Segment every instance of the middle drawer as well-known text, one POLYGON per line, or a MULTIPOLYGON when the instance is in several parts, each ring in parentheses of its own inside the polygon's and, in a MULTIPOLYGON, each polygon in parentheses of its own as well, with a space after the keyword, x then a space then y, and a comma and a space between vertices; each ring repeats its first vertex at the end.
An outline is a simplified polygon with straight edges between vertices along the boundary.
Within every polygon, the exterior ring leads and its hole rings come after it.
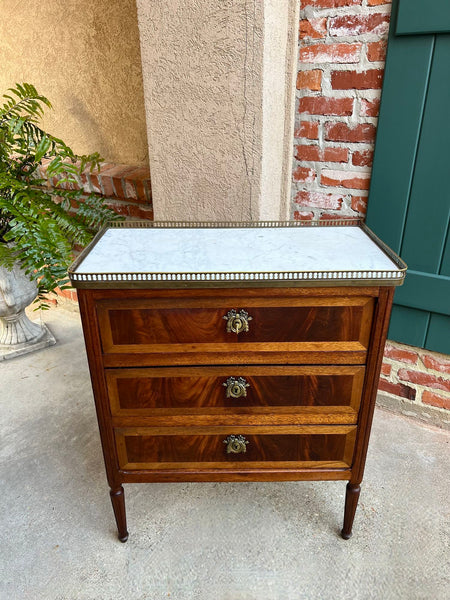
POLYGON ((147 416, 153 422, 159 418, 161 422, 176 421, 181 417, 185 420, 190 414, 198 425, 202 420, 206 423, 213 418, 215 424, 240 421, 250 423, 285 422, 289 414, 291 423, 356 423, 365 371, 363 366, 238 366, 214 367, 179 367, 106 369, 106 376, 112 416, 120 418, 131 417, 142 419, 147 416))

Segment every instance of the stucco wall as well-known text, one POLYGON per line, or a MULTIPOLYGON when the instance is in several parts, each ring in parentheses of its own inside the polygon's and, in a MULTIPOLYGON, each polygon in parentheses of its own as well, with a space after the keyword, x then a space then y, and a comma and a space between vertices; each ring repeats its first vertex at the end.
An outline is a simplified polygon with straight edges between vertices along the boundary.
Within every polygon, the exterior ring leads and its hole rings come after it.
POLYGON ((262 94, 262 4, 253 0, 168 0, 164 2, 137 0, 149 135, 150 159, 155 219, 220 220, 250 220, 257 209, 261 164, 261 145, 260 126, 262 94))
POLYGON ((286 218, 292 151, 291 132, 293 128, 293 79, 298 0, 171 0, 152 2, 137 0, 149 139, 153 200, 155 219, 221 220, 250 220, 286 218))
POLYGON ((2 0, 0 4, 0 94, 17 82, 30 82, 52 101, 54 108, 45 118, 44 124, 49 131, 65 140, 79 153, 98 151, 109 162, 143 165, 148 165, 148 155, 139 38, 135 0, 122 0, 118 3, 107 0, 46 0, 42 2, 27 2, 15 0, 2 0))

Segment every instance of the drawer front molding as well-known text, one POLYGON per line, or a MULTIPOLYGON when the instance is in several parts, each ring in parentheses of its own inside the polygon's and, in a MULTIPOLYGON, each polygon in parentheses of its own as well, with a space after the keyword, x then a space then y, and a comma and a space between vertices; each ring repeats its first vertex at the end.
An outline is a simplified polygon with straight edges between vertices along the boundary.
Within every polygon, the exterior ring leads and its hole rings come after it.
POLYGON ((317 351, 354 350, 366 351, 368 346, 374 305, 374 298, 365 296, 331 297, 305 297, 272 299, 248 297, 223 299, 205 298, 166 299, 156 298, 133 300, 116 299, 100 301, 97 306, 103 350, 107 354, 181 353, 186 354, 228 352, 271 352, 307 351, 313 348, 317 351), (227 317, 232 310, 252 317, 251 325, 239 318, 239 331, 235 333, 228 323, 236 317, 227 317), (229 307, 237 306, 246 308, 233 309, 229 307))
POLYGON ((129 428, 117 429, 115 433, 120 468, 124 470, 132 470, 197 469, 202 467, 219 469, 254 468, 338 468, 343 469, 351 467, 356 431, 356 426, 301 426, 299 427, 280 427, 275 430, 265 427, 242 428, 238 432, 225 428, 149 428, 129 428), (245 451, 227 451, 234 444, 245 447, 245 451))
POLYGON ((255 418, 259 415, 270 414, 281 410, 281 414, 304 414, 305 423, 315 418, 322 422, 327 419, 331 422, 356 422, 362 392, 365 370, 364 366, 264 367, 249 366, 243 367, 238 365, 231 367, 203 367, 120 369, 107 369, 106 374, 112 415, 116 417, 165 417, 169 420, 181 416, 192 416, 192 420, 201 415, 211 415, 211 420, 225 416, 249 415, 255 418))

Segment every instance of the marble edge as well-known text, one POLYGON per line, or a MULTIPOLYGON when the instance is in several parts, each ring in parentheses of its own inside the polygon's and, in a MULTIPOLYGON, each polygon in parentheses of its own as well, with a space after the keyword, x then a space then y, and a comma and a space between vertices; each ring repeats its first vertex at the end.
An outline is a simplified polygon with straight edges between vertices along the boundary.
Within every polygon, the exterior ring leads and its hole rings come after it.
POLYGON ((225 287, 238 284, 242 287, 257 287, 266 285, 285 286, 302 286, 335 285, 339 286, 362 285, 402 285, 408 265, 395 253, 359 218, 329 221, 269 221, 247 222, 219 222, 143 221, 126 221, 109 223, 99 232, 68 269, 69 278, 74 288, 153 287, 225 287), (242 228, 291 227, 356 227, 362 230, 397 267, 397 270, 306 271, 278 272, 221 272, 211 273, 188 272, 101 273, 76 273, 77 268, 109 229, 120 228, 242 228))

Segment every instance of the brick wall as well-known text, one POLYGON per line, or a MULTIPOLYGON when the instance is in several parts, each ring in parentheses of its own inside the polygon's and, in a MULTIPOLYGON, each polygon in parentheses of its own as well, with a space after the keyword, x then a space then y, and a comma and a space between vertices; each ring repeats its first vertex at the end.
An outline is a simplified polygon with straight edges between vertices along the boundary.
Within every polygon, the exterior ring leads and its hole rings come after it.
MULTIPOLYGON (((107 205, 119 214, 128 219, 144 219, 153 220, 153 213, 150 172, 148 167, 140 167, 120 164, 102 163, 100 170, 92 173, 88 171, 83 173, 77 189, 82 189, 88 194, 94 193, 104 197, 107 205)), ((58 297, 51 295, 49 302, 54 304, 63 305, 66 309, 73 310, 74 304, 77 300, 76 290, 57 290, 58 297)), ((44 160, 38 176, 47 180, 47 187, 53 187, 56 183, 56 178, 48 179, 46 177, 46 164, 44 160)))
POLYGON ((297 80, 297 109, 295 135, 295 162, 293 176, 292 219, 315 219, 365 215, 384 66, 385 52, 391 9, 390 0, 301 0, 299 58, 299 68, 297 80))
MULTIPOLYGON (((107 205, 119 214, 131 219, 146 219, 153 220, 153 213, 150 172, 148 167, 140 167, 111 163, 102 163, 99 171, 95 170, 92 174, 87 169, 82 175, 78 186, 69 185, 70 189, 81 189, 88 194, 94 193, 104 197, 107 205)), ((46 165, 49 161, 43 161, 42 167, 38 170, 38 175, 47 181, 47 187, 54 187, 57 182, 57 178, 46 179, 46 165)))
POLYGON ((401 399, 401 410, 407 414, 414 414, 422 419, 433 423, 450 425, 450 395, 450 356, 431 352, 426 350, 389 341, 386 345, 379 388, 381 395, 380 403, 388 407, 392 406, 392 402, 401 399))

